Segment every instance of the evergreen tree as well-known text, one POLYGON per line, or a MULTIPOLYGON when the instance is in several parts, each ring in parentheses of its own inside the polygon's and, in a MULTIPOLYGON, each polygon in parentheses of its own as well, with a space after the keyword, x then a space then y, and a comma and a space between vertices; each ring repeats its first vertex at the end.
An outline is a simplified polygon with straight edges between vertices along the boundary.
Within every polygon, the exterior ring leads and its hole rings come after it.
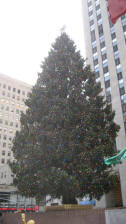
POLYGON ((63 203, 76 203, 75 197, 81 197, 88 195, 92 198, 100 199, 103 194, 109 192, 116 183, 116 176, 112 171, 112 166, 107 167, 104 162, 104 158, 114 155, 114 147, 117 134, 119 130, 119 126, 115 124, 114 119, 115 114, 107 103, 102 95, 102 90, 100 84, 95 82, 95 73, 92 72, 89 66, 85 66, 85 62, 76 49, 74 42, 68 37, 66 33, 62 33, 56 40, 51 49, 48 56, 42 64, 42 71, 39 75, 36 85, 32 89, 32 91, 25 103, 28 108, 25 114, 21 114, 21 130, 17 132, 13 142, 13 150, 15 161, 11 165, 12 170, 15 175, 14 183, 22 194, 28 196, 33 196, 40 198, 42 194, 49 194, 55 197, 63 196, 63 203))

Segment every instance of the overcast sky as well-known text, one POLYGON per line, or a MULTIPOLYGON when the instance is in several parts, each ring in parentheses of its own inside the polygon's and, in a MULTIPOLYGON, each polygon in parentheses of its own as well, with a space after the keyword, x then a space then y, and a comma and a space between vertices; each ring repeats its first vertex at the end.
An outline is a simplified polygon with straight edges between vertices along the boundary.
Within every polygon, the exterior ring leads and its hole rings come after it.
POLYGON ((82 15, 81 0, 0 0, 0 73, 2 73, 17 79, 21 80, 30 84, 34 85, 37 79, 37 74, 40 70, 40 64, 48 54, 52 43, 54 42, 56 38, 60 33, 60 29, 66 24, 66 31, 69 35, 74 41, 83 56, 84 56, 84 37, 83 30, 82 15))

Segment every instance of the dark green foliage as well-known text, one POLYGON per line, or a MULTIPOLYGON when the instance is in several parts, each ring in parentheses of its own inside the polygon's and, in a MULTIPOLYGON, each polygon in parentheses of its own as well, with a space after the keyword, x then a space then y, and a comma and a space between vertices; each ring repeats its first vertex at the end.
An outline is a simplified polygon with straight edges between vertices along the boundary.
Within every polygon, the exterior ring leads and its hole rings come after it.
POLYGON ((34 86, 26 104, 28 108, 26 114, 22 114, 21 119, 21 131, 16 133, 13 146, 13 151, 16 161, 11 166, 13 172, 16 176, 14 182, 22 194, 29 196, 35 196, 39 198, 42 194, 49 194, 55 197, 63 196, 63 201, 67 203, 71 202, 76 197, 82 197, 86 195, 95 198, 100 199, 103 194, 110 191, 116 183, 116 176, 111 174, 111 166, 107 167, 104 163, 104 158, 112 156, 114 152, 115 141, 119 127, 114 122, 115 113, 111 109, 111 105, 107 105, 104 98, 101 94, 102 90, 100 84, 95 82, 95 74, 91 71, 90 67, 84 65, 84 61, 80 54, 76 49, 74 44, 64 32, 56 40, 48 56, 42 65, 42 71, 39 75, 36 85, 34 86))

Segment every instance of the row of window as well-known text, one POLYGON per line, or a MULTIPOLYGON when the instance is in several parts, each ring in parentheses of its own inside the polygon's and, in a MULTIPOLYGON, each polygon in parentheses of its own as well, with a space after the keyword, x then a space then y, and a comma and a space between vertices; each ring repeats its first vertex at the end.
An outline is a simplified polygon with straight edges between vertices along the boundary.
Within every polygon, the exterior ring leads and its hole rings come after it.
POLYGON ((104 77, 105 86, 106 98, 107 102, 110 103, 111 101, 111 91, 110 82, 110 78, 108 67, 107 52, 105 44, 104 31, 103 32, 102 18, 101 14, 100 3, 96 1, 96 8, 95 6, 97 19, 98 30, 99 38, 101 53, 102 65, 104 77))
MULTIPOLYGON (((2 158, 1 160, 1 164, 5 164, 5 158, 2 158)), ((10 162, 10 159, 7 159, 6 163, 7 161, 7 163, 10 162)))
MULTIPOLYGON (((110 23, 111 39, 112 37, 113 47, 114 57, 116 66, 118 82, 120 95, 122 107, 122 110, 124 118, 124 123, 125 131, 126 133, 126 118, 125 120, 126 116, 126 96, 125 91, 123 78, 121 66, 119 56, 118 48, 117 44, 116 35, 114 27, 114 26, 110 21, 109 25, 110 23)), ((126 33, 125 35, 126 27, 126 19, 124 14, 123 16, 121 16, 122 25, 124 34, 125 42, 126 44, 126 33)))
POLYGON ((8 158, 9 157, 11 156, 11 152, 10 151, 6 152, 5 150, 2 150, 2 156, 5 156, 7 153, 8 158))
POLYGON ((121 16, 122 26, 124 34, 125 43, 126 45, 126 15, 125 14, 121 16))
POLYGON ((17 131, 16 130, 10 129, 3 127, 5 128, 0 127, 0 132, 4 131, 2 132, 5 133, 13 134, 17 131))
POLYGON ((22 110, 17 109, 7 106, 6 106, 2 104, 0 106, 0 111, 4 110, 9 112, 9 111, 13 113, 14 112, 17 114, 19 114, 23 112, 22 110))
POLYGON ((10 123, 8 120, 2 121, 4 120, 0 119, 0 124, 3 124, 8 125, 12 127, 15 126, 17 129, 19 126, 19 124, 11 121, 10 123))
MULTIPOLYGON (((6 178, 6 172, 3 173, 3 171, 0 176, 1 179, 6 178)), ((2 162, 2 161, 1 160, 1 162, 2 162)))
POLYGON ((26 98, 21 98, 18 96, 13 95, 15 94, 12 95, 8 92, 2 91, 2 95, 5 96, 9 97, 8 98, 12 97, 12 99, 15 99, 19 101, 22 100, 24 103, 25 99, 26 98))
POLYGON ((12 146, 11 142, 10 144, 9 142, 8 146, 6 142, 1 142, 3 143, 0 143, 3 148, 11 148, 12 146))
POLYGON ((17 89, 14 87, 8 86, 5 84, 1 84, 0 82, 0 87, 4 87, 3 88, 8 90, 9 91, 15 92, 19 94, 23 93, 21 94, 25 96, 26 95, 27 97, 29 93, 27 93, 23 90, 17 89))
POLYGON ((9 136, 0 134, 0 139, 3 139, 5 142, 8 138, 9 142, 12 142, 12 136, 9 136))

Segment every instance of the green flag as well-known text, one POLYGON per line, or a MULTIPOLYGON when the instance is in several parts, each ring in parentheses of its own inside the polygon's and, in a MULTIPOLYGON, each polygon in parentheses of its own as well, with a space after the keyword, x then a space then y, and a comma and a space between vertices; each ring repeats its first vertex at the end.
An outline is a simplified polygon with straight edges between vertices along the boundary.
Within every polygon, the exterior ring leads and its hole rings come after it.
POLYGON ((104 160, 105 164, 107 165, 118 164, 122 162, 126 157, 126 148, 124 148, 124 149, 120 151, 117 155, 114 156, 104 160))

